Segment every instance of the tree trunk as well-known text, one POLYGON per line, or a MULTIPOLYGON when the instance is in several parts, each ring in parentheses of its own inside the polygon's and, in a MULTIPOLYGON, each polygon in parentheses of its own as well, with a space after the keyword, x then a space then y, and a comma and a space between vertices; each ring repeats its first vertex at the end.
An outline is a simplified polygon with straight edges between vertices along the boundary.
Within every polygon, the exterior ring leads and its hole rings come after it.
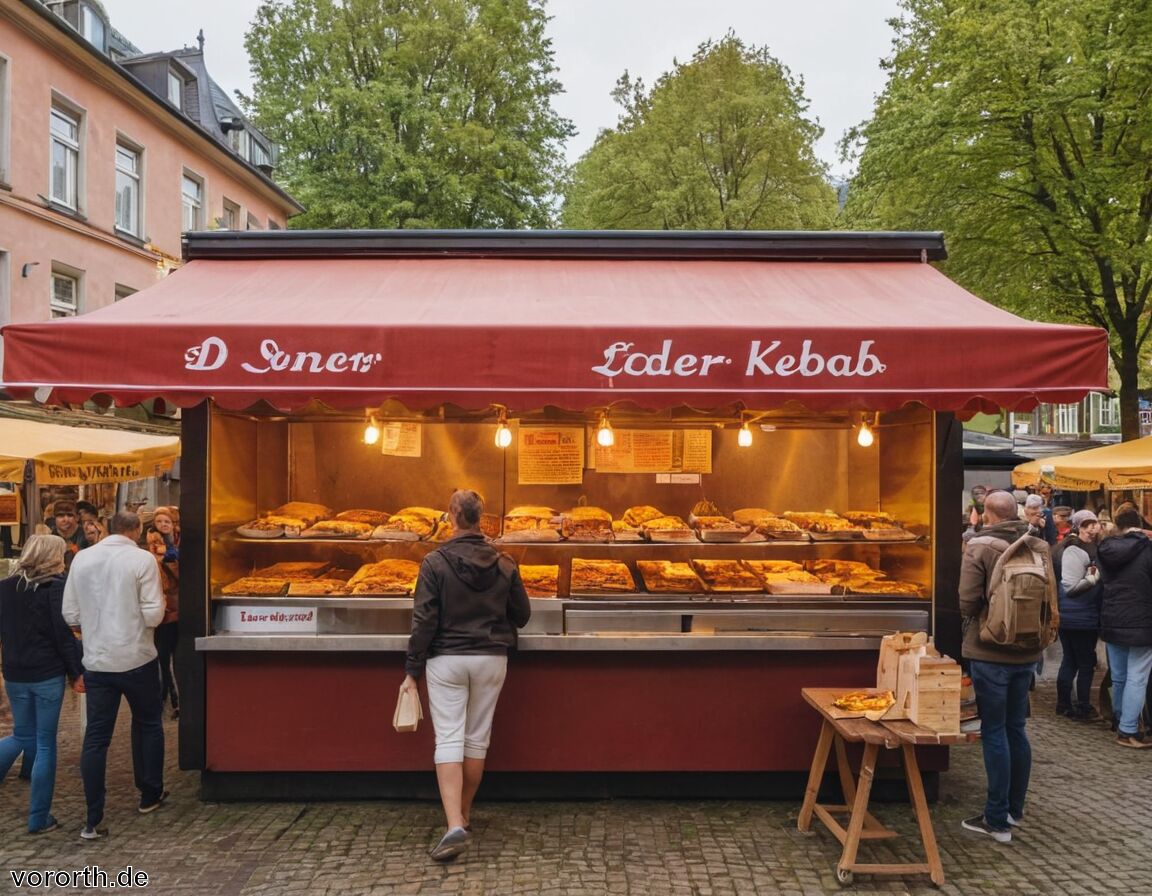
POLYGON ((1136 341, 1125 339, 1121 333, 1121 349, 1117 371, 1120 379, 1119 402, 1121 425, 1121 435, 1123 442, 1140 438, 1139 409, 1139 353, 1135 345, 1127 343, 1136 341))

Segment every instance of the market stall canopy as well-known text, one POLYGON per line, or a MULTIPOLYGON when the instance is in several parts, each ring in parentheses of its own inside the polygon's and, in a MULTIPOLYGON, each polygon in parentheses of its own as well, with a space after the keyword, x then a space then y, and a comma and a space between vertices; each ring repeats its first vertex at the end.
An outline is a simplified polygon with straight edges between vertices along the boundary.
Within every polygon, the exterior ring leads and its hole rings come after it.
POLYGON ((369 408, 393 397, 414 410, 447 402, 474 409, 496 401, 517 409, 555 406, 579 409, 629 401, 644 407, 744 405, 770 409, 794 400, 813 410, 889 410, 915 401, 937 410, 968 412, 1071 402, 1106 386, 1106 333, 1095 328, 1029 322, 981 301, 925 263, 946 256, 940 234, 765 233, 384 232, 283 232, 189 234, 184 251, 190 262, 164 280, 122 301, 82 316, 4 327, 4 384, 16 396, 47 386, 55 400, 74 402, 105 395, 121 405, 156 396, 183 407, 211 398, 225 408, 242 409, 263 401, 288 411, 315 399, 337 408, 369 408), (85 357, 84 366, 59 364, 59 357, 85 357))
POLYGON ((122 482, 160 475, 169 469, 180 454, 180 441, 169 436, 160 436, 110 429, 84 428, 32 421, 0 418, 0 482, 23 482, 25 460, 32 459, 36 465, 36 479, 39 485, 60 484, 122 482))
POLYGON ((1061 489, 1087 491, 1103 488, 1112 489, 1152 488, 1152 436, 1091 449, 1064 456, 1044 458, 1020 465, 1014 469, 1012 477, 1014 486, 1023 487, 1043 481, 1061 489))

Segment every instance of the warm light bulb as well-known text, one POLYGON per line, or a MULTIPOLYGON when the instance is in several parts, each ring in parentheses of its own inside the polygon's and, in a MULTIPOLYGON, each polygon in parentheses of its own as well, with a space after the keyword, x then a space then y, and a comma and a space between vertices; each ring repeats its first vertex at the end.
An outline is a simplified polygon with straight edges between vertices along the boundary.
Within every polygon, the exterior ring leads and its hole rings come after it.
POLYGON ((367 425, 364 431, 364 442, 368 445, 374 445, 379 441, 381 433, 380 428, 373 417, 367 425))
POLYGON ((506 422, 501 421, 496 429, 494 441, 496 446, 501 449, 506 449, 512 444, 513 436, 511 431, 506 422))
POLYGON ((738 446, 744 448, 752 446, 753 440, 752 432, 749 428, 747 421, 745 421, 742 425, 738 433, 738 446))
POLYGON ((599 426, 597 433, 597 444, 602 447, 612 447, 615 441, 614 437, 614 433, 608 419, 607 414, 601 414, 599 426))
POLYGON ((873 446, 874 441, 874 435, 872 430, 866 421, 862 421, 858 432, 857 439, 858 445, 865 448, 873 446))

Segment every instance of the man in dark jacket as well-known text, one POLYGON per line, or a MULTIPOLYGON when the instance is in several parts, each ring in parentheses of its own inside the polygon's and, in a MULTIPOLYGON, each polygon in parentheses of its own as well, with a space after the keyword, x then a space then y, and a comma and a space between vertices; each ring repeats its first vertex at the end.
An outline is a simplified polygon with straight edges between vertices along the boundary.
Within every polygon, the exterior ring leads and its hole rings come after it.
POLYGON ((983 755, 988 783, 985 812, 962 821, 963 828, 988 835, 1002 843, 1011 842, 1011 827, 1018 825, 1023 814, 1031 767, 1031 751, 1025 728, 1029 706, 1028 692, 1041 651, 1021 652, 980 640, 980 617, 986 612, 991 585, 991 574, 1000 555, 1017 539, 1028 532, 1028 523, 1017 518, 1016 500, 1007 491, 994 491, 986 496, 981 534, 966 545, 959 581, 960 610, 965 620, 963 655, 968 660, 980 717, 983 755))
POLYGON ((1152 670, 1152 543, 1141 530, 1142 520, 1138 510, 1126 508, 1117 513, 1115 521, 1119 534, 1104 540, 1098 548, 1098 561, 1104 586, 1100 636, 1106 643, 1112 682, 1114 711, 1117 717, 1117 744, 1140 749, 1152 747, 1152 739, 1139 731, 1139 718, 1145 703, 1150 670, 1152 670))
POLYGON ((436 737, 435 759, 437 777, 448 830, 430 854, 435 861, 449 861, 464 852, 471 842, 470 809, 483 775, 493 716, 506 673, 508 650, 516 644, 516 631, 528 622, 532 609, 515 561, 489 544, 479 529, 484 502, 475 491, 457 490, 451 497, 448 514, 456 536, 423 559, 414 596, 413 619, 402 689, 417 693, 417 679, 426 673, 429 704, 436 737))

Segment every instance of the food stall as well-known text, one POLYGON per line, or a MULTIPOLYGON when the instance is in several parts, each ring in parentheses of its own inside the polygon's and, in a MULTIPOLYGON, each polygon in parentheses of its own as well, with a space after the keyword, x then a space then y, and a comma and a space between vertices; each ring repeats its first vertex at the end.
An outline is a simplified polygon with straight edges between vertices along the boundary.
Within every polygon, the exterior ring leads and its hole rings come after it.
POLYGON ((1152 436, 1138 439, 1023 463, 1015 467, 1012 473, 1013 485, 1022 488, 1044 482, 1064 491, 1096 492, 1101 504, 1114 514, 1116 506, 1130 500, 1147 520, 1152 518, 1152 436))
POLYGON ((80 318, 5 327, 5 386, 15 394, 47 385, 56 401, 135 401, 156 396, 182 408, 181 765, 200 770, 206 798, 428 793, 432 731, 395 735, 388 718, 402 674, 416 564, 448 533, 439 517, 454 487, 473 487, 487 498, 486 530, 526 569, 534 612, 514 654, 489 757, 490 787, 500 793, 550 792, 558 780, 585 794, 613 788, 643 793, 659 776, 680 775, 677 792, 751 792, 775 773, 805 770, 816 731, 799 689, 873 682, 880 636, 896 630, 930 630, 943 651, 957 656, 959 540, 953 501, 962 484, 961 416, 980 410, 1072 401, 1105 384, 1106 336, 1100 329, 1027 322, 983 303, 930 266, 945 255, 940 234, 444 232, 190 233, 184 267, 140 294, 80 318), (82 383, 62 377, 50 355, 97 340, 105 349, 82 383))

